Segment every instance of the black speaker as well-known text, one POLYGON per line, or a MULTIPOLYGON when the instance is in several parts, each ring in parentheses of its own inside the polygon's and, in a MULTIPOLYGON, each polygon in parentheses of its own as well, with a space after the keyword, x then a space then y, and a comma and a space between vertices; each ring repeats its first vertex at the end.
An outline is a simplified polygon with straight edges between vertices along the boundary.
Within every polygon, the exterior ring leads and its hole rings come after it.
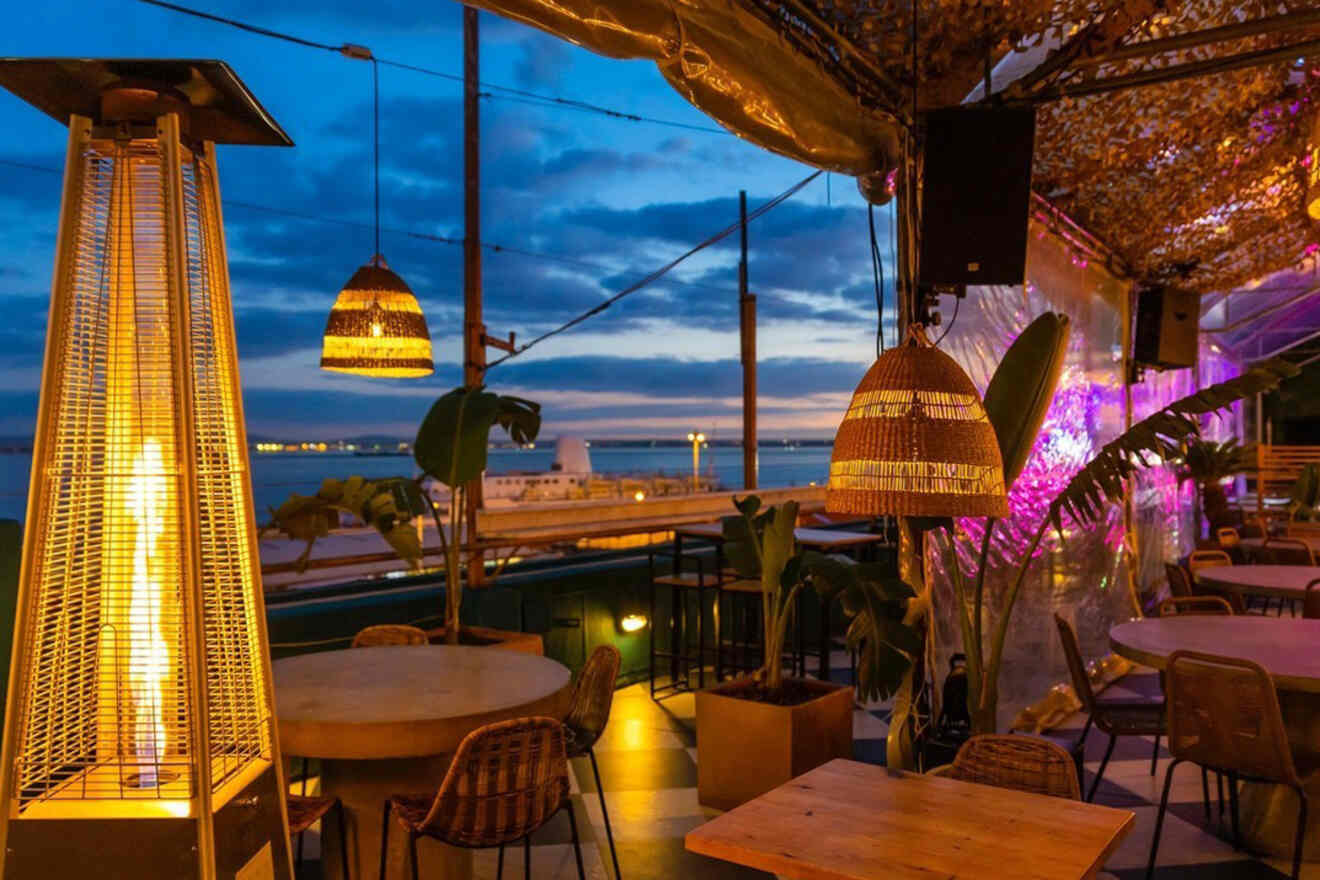
POLYGON ((1138 294, 1133 345, 1133 358, 1136 362, 1164 368, 1181 368, 1194 366, 1197 358, 1200 309, 1200 295, 1194 292, 1158 286, 1142 290, 1138 294))
POLYGON ((1024 283, 1031 170, 1036 115, 1032 108, 958 107, 933 111, 926 114, 918 280, 924 284, 1020 284, 1024 283))

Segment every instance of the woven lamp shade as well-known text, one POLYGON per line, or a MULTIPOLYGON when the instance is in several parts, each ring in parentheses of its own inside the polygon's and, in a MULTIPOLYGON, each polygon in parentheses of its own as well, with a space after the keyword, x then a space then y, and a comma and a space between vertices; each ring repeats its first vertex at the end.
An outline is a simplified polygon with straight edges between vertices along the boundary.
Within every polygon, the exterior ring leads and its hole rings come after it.
POLYGON ((431 343, 425 317, 415 296, 406 283, 377 256, 372 262, 359 268, 340 292, 330 312, 325 331, 320 366, 325 370, 377 377, 420 377, 434 372, 431 343))
POLYGON ((826 501, 828 512, 874 516, 1007 516, 1008 512, 999 442, 974 385, 954 359, 929 344, 919 326, 912 328, 908 343, 886 351, 870 368, 859 385, 835 437, 826 501))

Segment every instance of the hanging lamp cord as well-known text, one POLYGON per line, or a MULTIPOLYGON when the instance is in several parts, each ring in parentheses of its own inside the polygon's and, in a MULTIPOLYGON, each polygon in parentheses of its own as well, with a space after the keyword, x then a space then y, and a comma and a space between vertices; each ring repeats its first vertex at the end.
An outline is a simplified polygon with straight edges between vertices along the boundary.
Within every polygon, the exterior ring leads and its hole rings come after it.
POLYGON ((380 190, 379 167, 379 106, 378 63, 373 53, 371 58, 372 70, 373 100, 373 158, 374 180, 374 218, 375 246, 372 261, 374 265, 379 265, 381 258, 380 235, 380 190))

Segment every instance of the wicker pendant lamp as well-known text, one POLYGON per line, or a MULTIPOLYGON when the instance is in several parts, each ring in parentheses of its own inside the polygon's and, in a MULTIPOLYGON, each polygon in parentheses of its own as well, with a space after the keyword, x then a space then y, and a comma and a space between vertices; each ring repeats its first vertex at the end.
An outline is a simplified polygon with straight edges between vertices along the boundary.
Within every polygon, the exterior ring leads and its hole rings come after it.
POLYGON ((1001 456, 995 431, 988 419, 977 390, 960 365, 929 342, 921 325, 911 325, 905 343, 882 354, 868 371, 857 388, 835 438, 826 501, 828 512, 875 516, 1007 516, 1008 511, 1001 456))
POLYGON ((379 144, 379 92, 376 60, 372 56, 374 116, 375 253, 370 262, 358 269, 340 292, 327 320, 320 365, 323 370, 376 377, 414 378, 432 374, 434 368, 430 337, 424 314, 416 297, 401 277, 389 269, 380 251, 379 144))

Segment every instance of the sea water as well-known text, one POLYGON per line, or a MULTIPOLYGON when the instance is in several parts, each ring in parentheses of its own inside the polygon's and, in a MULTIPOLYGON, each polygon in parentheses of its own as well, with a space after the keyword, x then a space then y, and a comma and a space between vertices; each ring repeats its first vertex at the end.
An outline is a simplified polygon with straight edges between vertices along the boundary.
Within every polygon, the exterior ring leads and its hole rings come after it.
MULTIPOLYGON (((324 453, 255 453, 251 455, 254 497, 259 523, 269 519, 268 508, 277 506, 292 493, 313 494, 325 478, 415 476, 419 471, 410 455, 362 456, 349 453, 328 452, 324 453)), ((685 478, 692 476, 691 447, 665 446, 591 446, 592 471, 601 476, 656 475, 685 478)), ((759 485, 765 488, 803 486, 822 483, 827 479, 831 449, 827 446, 774 446, 759 448, 759 485)), ((0 518, 24 519, 31 464, 30 453, 0 454, 0 518)), ((700 460, 701 475, 730 490, 742 487, 742 450, 738 446, 704 448, 700 460)), ((488 473, 548 471, 553 459, 553 444, 543 444, 534 449, 493 449, 489 452, 488 473)))

